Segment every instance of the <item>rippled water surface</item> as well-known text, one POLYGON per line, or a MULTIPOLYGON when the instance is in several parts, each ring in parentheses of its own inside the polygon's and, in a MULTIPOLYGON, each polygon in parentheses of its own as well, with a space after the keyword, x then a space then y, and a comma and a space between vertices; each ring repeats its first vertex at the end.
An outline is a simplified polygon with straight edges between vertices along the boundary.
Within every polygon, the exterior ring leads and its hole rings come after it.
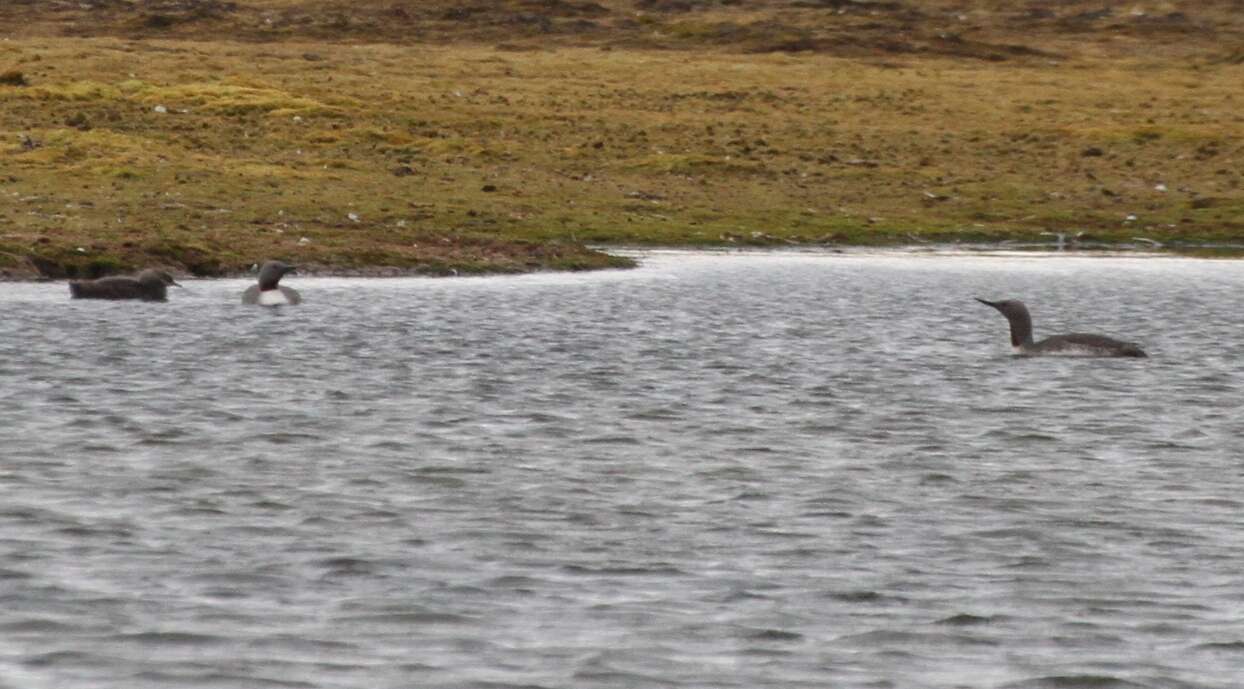
POLYGON ((272 311, 236 303, 245 281, 192 282, 166 304, 71 302, 64 284, 0 284, 0 688, 90 688, 723 687, 1237 687, 1244 676, 1244 382, 1243 263, 1172 259, 851 255, 709 255, 651 254, 637 271, 493 278, 363 280, 290 278, 307 303, 272 311), (1140 341, 1151 359, 1012 358, 1003 317, 971 297, 1025 299, 1041 336, 1069 330, 1102 332, 1140 341))

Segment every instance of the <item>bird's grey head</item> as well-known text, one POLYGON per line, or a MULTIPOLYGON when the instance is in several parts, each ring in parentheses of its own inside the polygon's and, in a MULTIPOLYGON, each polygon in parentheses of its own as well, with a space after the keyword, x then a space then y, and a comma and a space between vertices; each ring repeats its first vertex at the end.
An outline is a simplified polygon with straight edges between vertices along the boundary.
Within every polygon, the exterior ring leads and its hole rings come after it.
POLYGON ((1007 318, 1010 326, 1012 346, 1018 348, 1031 345, 1033 340, 1031 319, 1028 310, 1023 302, 1016 300, 990 301, 978 298, 977 300, 998 310, 1007 318))
POLYGON ((1014 318, 1029 318, 1029 313, 1024 303, 1018 300, 1010 300, 992 301, 976 298, 977 301, 995 308, 1010 320, 1014 318))
POLYGON ((158 286, 166 286, 168 285, 182 287, 179 283, 177 283, 171 274, 165 271, 152 269, 147 269, 140 272, 137 277, 137 280, 144 285, 158 286))
POLYGON ((276 289, 280 280, 285 274, 296 271, 296 267, 280 261, 268 261, 263 264, 258 277, 260 290, 265 290, 276 289))

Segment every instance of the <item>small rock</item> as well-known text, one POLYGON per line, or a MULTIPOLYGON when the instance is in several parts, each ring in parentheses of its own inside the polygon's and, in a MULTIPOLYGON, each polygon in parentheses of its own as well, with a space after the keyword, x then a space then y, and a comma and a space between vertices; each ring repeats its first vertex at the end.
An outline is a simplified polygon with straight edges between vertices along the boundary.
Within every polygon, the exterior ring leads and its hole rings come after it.
POLYGON ((307 245, 311 243, 311 240, 307 237, 303 236, 298 240, 298 244, 301 245, 307 245))
POLYGON ((29 82, 21 71, 11 70, 0 73, 0 84, 11 86, 21 87, 28 86, 29 82))
POLYGON ((412 167, 408 165, 400 165, 392 169, 392 174, 399 177, 413 175, 414 171, 412 167))
POLYGON ((635 198, 656 203, 664 199, 665 197, 659 194, 637 190, 625 194, 629 198, 635 198))
POLYGON ((1168 191, 1167 185, 1161 183, 1154 185, 1154 190, 1160 192, 1164 192, 1168 191))
POLYGON ((153 109, 154 112, 162 114, 166 114, 168 112, 168 108, 163 105, 156 105, 153 109))
POLYGON ((360 217, 357 213, 351 212, 347 214, 349 220, 356 223, 360 221, 360 217))
POLYGON ((497 191, 497 187, 492 184, 486 184, 481 187, 481 191, 486 192, 493 192, 497 191))
POLYGON ((1104 155, 1104 152, 1100 147, 1086 147, 1080 154, 1084 157, 1100 157, 1104 155))
POLYGON ((1129 214, 1125 217, 1124 222, 1133 222, 1137 220, 1138 220, 1138 216, 1134 214, 1129 214))

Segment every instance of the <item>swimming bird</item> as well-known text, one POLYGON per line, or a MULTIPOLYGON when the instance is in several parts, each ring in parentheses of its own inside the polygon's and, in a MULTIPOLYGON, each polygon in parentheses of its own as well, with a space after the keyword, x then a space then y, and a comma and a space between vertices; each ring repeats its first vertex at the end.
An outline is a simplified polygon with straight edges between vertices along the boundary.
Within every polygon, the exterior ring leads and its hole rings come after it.
POLYGON ((71 298, 85 299, 167 301, 167 286, 171 285, 181 287, 170 274, 162 270, 146 269, 134 276, 112 276, 94 280, 69 282, 71 298))
POLYGON ((272 306, 287 304, 296 305, 302 301, 301 296, 296 290, 277 284, 286 273, 295 272, 296 267, 279 261, 266 261, 259 272, 258 283, 247 288, 242 295, 242 303, 272 306))
POLYGON ((1078 333, 1055 335, 1036 342, 1033 339, 1031 317, 1024 303, 1018 300, 988 301, 977 297, 977 300, 1000 311, 1009 321, 1011 333, 1011 342, 1017 354, 1028 356, 1056 354, 1073 354, 1112 357, 1147 357, 1146 353, 1135 343, 1125 342, 1102 335, 1078 333))

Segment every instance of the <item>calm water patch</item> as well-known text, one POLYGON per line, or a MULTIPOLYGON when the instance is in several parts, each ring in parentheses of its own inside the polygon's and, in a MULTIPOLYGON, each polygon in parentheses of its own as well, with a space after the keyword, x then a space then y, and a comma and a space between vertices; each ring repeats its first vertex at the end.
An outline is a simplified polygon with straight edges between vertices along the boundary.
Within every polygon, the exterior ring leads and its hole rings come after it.
POLYGON ((245 281, 192 281, 167 304, 71 302, 64 284, 0 284, 0 687, 220 687, 391 688, 406 687, 1233 687, 1244 664, 1244 536, 1241 532, 1244 327, 1236 315, 1244 264, 1181 259, 651 253, 638 271, 458 279, 290 279, 307 303, 273 311, 238 304, 245 281), (1101 332, 1140 342, 1151 359, 1012 358, 1004 319, 974 298, 1026 300, 1039 336, 1075 330, 1101 332))

